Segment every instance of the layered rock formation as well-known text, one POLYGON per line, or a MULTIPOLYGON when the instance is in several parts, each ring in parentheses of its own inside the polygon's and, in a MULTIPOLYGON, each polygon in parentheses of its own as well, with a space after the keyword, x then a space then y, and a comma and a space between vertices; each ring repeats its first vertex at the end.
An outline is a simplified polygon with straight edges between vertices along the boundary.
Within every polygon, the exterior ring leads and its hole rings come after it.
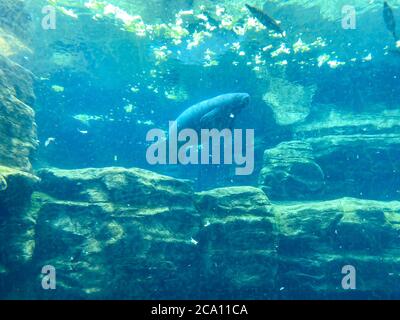
MULTIPOLYGON (((280 290, 279 298, 399 298, 399 286, 397 250, 399 209, 400 186, 399 166, 400 134, 398 122, 400 114, 396 109, 357 114, 340 112, 333 106, 314 106, 320 108, 307 121, 292 127, 292 139, 265 150, 263 164, 259 179, 259 186, 273 200, 277 201, 273 207, 279 236, 277 255, 279 259, 278 270, 275 284, 280 290), (357 272, 357 290, 345 292, 342 288, 342 267, 353 266, 357 272)), ((377 111, 383 107, 377 106, 377 111)))
POLYGON ((33 91, 32 74, 26 69, 14 61, 19 59, 19 55, 25 55, 29 51, 23 42, 19 37, 23 37, 25 31, 21 30, 21 26, 27 26, 28 16, 21 8, 24 2, 18 1, 14 2, 8 1, 4 1, 0 6, 0 11, 6 13, 6 17, 12 15, 14 19, 0 19, 0 138, 2 142, 0 148, 0 165, 8 166, 18 168, 27 171, 31 170, 30 157, 37 145, 36 128, 32 106, 35 98, 33 91))
POLYGON ((325 119, 307 123, 293 128, 295 140, 282 143, 275 147, 264 151, 264 163, 259 182, 263 189, 271 199, 288 200, 304 199, 308 200, 323 199, 332 199, 349 196, 359 198, 382 200, 400 199, 400 133, 398 124, 399 112, 393 111, 366 115, 348 115, 332 114, 325 119))
POLYGON ((244 299, 255 298, 266 298, 274 296, 276 288, 275 280, 278 266, 277 251, 277 231, 272 206, 265 194, 259 189, 252 187, 232 187, 230 188, 222 188, 196 194, 196 205, 202 219, 202 226, 197 237, 201 251, 201 274, 203 281, 203 298, 211 297, 221 299, 240 298, 244 299))
MULTIPOLYGON (((64 298, 105 299, 240 298, 268 299, 301 297, 320 298, 347 297, 355 293, 359 296, 387 298, 396 296, 400 278, 397 271, 400 266, 395 254, 398 250, 400 202, 384 202, 346 198, 339 200, 273 204, 260 189, 252 187, 230 187, 195 193, 189 181, 175 179, 139 169, 105 168, 101 169, 67 170, 47 169, 37 172, 41 179, 40 189, 34 193, 31 206, 23 216, 15 216, 16 221, 24 222, 18 227, 26 231, 9 240, 10 248, 20 260, 8 265, 2 264, 0 291, 3 298, 36 298, 45 299, 64 298), (342 267, 350 264, 357 269, 357 290, 350 293, 342 289, 342 267), (46 265, 54 266, 57 273, 57 290, 42 290, 40 269, 46 265), (16 265, 20 266, 15 270, 8 268, 16 265)), ((12 235, 11 230, 6 229, 2 234, 12 235)))
POLYGON ((30 51, 26 42, 29 28, 29 16, 25 10, 23 1, 11 1, 5 0, 0 2, 0 141, 0 241, 1 245, 0 266, 0 285, 2 289, 2 295, 14 288, 14 278, 23 279, 25 268, 31 260, 35 245, 34 237, 35 227, 35 221, 31 216, 29 207, 31 195, 39 179, 32 174, 31 157, 38 143, 36 133, 35 115, 32 108, 35 98, 33 91, 33 75, 19 63, 30 58, 30 51))
MULTIPOLYGON (((199 228, 200 219, 193 202, 193 193, 190 183, 158 175, 148 171, 137 169, 127 170, 115 168, 68 171, 59 171, 45 170, 38 172, 43 181, 40 189, 47 194, 36 193, 33 198, 38 208, 36 212, 37 226, 35 239, 38 245, 32 261, 39 269, 44 265, 53 265, 60 276, 56 296, 76 298, 148 298, 164 297, 177 298, 179 294, 178 288, 185 288, 193 293, 196 289, 194 278, 198 271, 197 249, 192 239, 199 228)), ((46 292, 42 290, 37 293, 47 298, 46 292)))
POLYGON ((289 142, 284 142, 280 144, 275 148, 266 150, 264 154, 264 165, 260 173, 259 182, 265 192, 273 199, 293 200, 316 196, 320 194, 325 185, 325 180, 324 173, 321 168, 316 162, 312 146, 308 143, 300 141, 293 141, 289 142))
POLYGON ((0 291, 4 294, 13 289, 12 279, 22 273, 24 268, 31 260, 35 244, 34 233, 35 235, 35 220, 32 216, 30 210, 30 198, 35 186, 38 182, 38 178, 31 174, 18 170, 0 166, 0 241, 1 245, 0 266, 0 291))
POLYGON ((400 230, 398 226, 400 207, 400 202, 383 202, 350 198, 344 198, 331 201, 319 201, 294 204, 275 205, 275 213, 279 231, 279 247, 278 251, 279 261, 277 283, 282 289, 282 298, 288 297, 307 298, 342 298, 349 297, 353 294, 358 297, 381 298, 392 298, 399 295, 400 278, 398 274, 400 260, 396 258, 399 248, 398 239, 400 235, 400 230), (343 290, 341 282, 344 276, 341 271, 345 265, 353 265, 357 273, 357 291, 347 292, 343 290))
POLYGON ((31 238, 34 244, 34 254, 30 256, 30 280, 19 284, 8 293, 7 298, 20 294, 23 287, 30 288, 24 297, 51 298, 115 298, 126 299, 189 298, 267 297, 273 293, 277 265, 276 246, 277 236, 271 204, 261 190, 251 187, 224 188, 195 194, 190 182, 171 178, 140 169, 107 168, 103 169, 67 170, 42 170, 38 172, 41 179, 40 191, 34 193, 29 214, 36 226, 31 238), (53 292, 40 289, 40 269, 46 265, 53 265, 57 271, 57 290, 53 292), (249 238, 257 240, 259 244, 255 246, 249 238))

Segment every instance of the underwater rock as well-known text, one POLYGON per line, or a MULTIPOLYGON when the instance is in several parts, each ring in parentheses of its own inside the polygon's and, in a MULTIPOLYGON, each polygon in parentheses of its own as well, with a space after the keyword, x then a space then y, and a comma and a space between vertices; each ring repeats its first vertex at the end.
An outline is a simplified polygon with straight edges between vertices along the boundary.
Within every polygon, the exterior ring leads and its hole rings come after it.
MULTIPOLYGON (((57 284, 56 297, 106 298, 134 299, 143 298, 176 298, 184 292, 197 292, 195 278, 199 271, 198 248, 192 241, 200 225, 199 215, 194 205, 192 186, 190 182, 171 178, 140 169, 103 168, 99 169, 67 170, 47 169, 38 172, 42 180, 40 191, 34 194, 33 201, 37 217, 35 233, 35 270, 39 270, 43 266, 49 264, 54 266, 61 280, 57 284)), ((31 288, 41 299, 51 296, 43 290, 31 288)))
POLYGON ((180 180, 158 174, 151 171, 136 168, 128 169, 113 167, 108 168, 67 170, 55 169, 43 169, 36 172, 42 179, 41 190, 51 196, 63 200, 96 203, 110 202, 115 204, 128 205, 134 208, 143 208, 177 206, 184 206, 190 204, 193 196, 192 183, 188 180, 180 180))
POLYGON ((3 30, 5 29, 0 28, 0 55, 2 55, 6 57, 11 59, 20 60, 20 55, 24 54, 28 55, 32 54, 31 50, 19 39, 14 35, 5 31, 3 30))
POLYGON ((35 242, 35 217, 31 212, 30 199, 39 179, 31 173, 32 169, 30 158, 37 145, 36 126, 32 106, 35 100, 33 89, 33 74, 20 64, 29 62, 31 51, 28 46, 27 42, 30 38, 30 16, 24 8, 26 2, 19 0, 5 0, 0 2, 0 141, 0 241, 2 245, 0 259, 0 293, 2 297, 12 292, 17 293, 26 289, 19 280, 23 279, 29 272, 30 263, 33 257, 35 242))
POLYGON ((12 213, 21 211, 30 200, 30 197, 35 187, 39 181, 39 178, 29 173, 20 170, 2 166, 0 166, 0 217, 6 216, 12 213))
POLYGON ((263 167, 260 173, 259 184, 263 191, 272 199, 284 200, 311 199, 322 192, 324 188, 325 182, 324 172, 315 160, 312 145, 301 141, 292 141, 290 142, 283 142, 274 148, 265 150, 263 167))
POLYGON ((264 193, 258 188, 247 186, 241 187, 230 187, 213 189, 213 190, 196 193, 196 205, 199 211, 204 212, 203 219, 218 219, 226 217, 244 214, 252 214, 256 215, 269 216, 270 214, 267 209, 272 205, 264 193))
POLYGON ((301 139, 312 146, 314 158, 325 173, 325 187, 323 197, 332 199, 347 196, 357 197, 380 200, 393 199, 399 199, 399 192, 400 174, 398 170, 400 163, 400 113, 399 109, 385 110, 385 106, 375 106, 379 111, 360 113, 340 112, 326 106, 320 106, 320 111, 324 110, 321 115, 306 123, 296 125, 293 129, 295 139, 301 139))
POLYGON ((207 295, 203 298, 210 297, 214 299, 231 298, 261 298, 271 297, 275 289, 275 275, 277 271, 277 257, 276 252, 277 234, 272 206, 265 194, 258 188, 242 186, 244 187, 226 187, 198 193, 196 199, 196 206, 201 214, 203 227, 196 238, 201 251, 203 265, 201 269, 201 279, 208 279, 202 284, 207 295), (214 288, 213 292, 207 291, 209 287, 214 288))
MULTIPOLYGON (((360 293, 384 298, 396 291, 400 284, 400 279, 397 275, 400 264, 392 253, 398 251, 400 202, 378 201, 344 198, 328 201, 315 201, 292 203, 272 203, 261 189, 249 186, 229 187, 194 193, 190 182, 167 177, 143 169, 102 168, 74 170, 44 169, 38 172, 42 180, 39 191, 34 192, 30 207, 22 213, 10 215, 1 225, 0 237, 5 249, 0 259, 0 292, 3 298, 75 299, 79 298, 128 299, 192 299, 201 298, 250 299, 292 298, 301 293, 303 297, 345 297, 347 293, 341 289, 342 266, 353 265, 357 268, 357 288, 360 293), (55 266, 57 273, 57 290, 52 292, 41 289, 38 271, 45 265, 55 266)), ((24 173, 0 170, 0 174, 6 178, 10 188, 14 188, 19 177, 18 187, 25 181, 38 181, 24 173)), ((293 152, 300 160, 302 146, 303 156, 309 154, 310 147, 297 141, 293 152)))
POLYGON ((392 254, 400 249, 398 238, 400 234, 398 223, 400 208, 400 202, 383 202, 350 198, 343 198, 338 200, 275 205, 274 208, 279 236, 279 246, 278 250, 279 262, 277 281, 277 286, 285 288, 281 293, 282 298, 292 297, 312 298, 324 296, 328 298, 345 297, 351 293, 342 289, 341 282, 343 278, 342 270, 343 266, 352 265, 357 269, 357 291, 360 295, 364 293, 378 297, 385 298, 398 291, 400 280, 398 273, 400 261, 392 254))
POLYGON ((25 272, 24 268, 31 262, 35 241, 34 237, 35 223, 34 217, 31 213, 30 198, 39 180, 36 176, 16 169, 0 166, 0 174, 2 190, 0 193, 0 242, 2 245, 1 249, 0 262, 0 292, 1 297, 8 292, 12 292, 17 284, 12 281, 8 282, 7 279, 11 279, 20 278, 19 272, 25 272))
POLYGON ((14 35, 21 39, 28 39, 31 31, 32 22, 31 17, 26 7, 27 5, 26 1, 22 0, 2 0, 0 4, 0 28, 4 30, 5 33, 14 35))
POLYGON ((34 118, 34 113, 31 107, 34 102, 35 98, 33 91, 33 85, 32 74, 19 64, 10 59, 14 59, 18 60, 20 56, 26 56, 30 51, 24 42, 29 38, 27 35, 29 29, 27 24, 30 20, 29 16, 24 9, 24 2, 19 0, 15 1, 6 0, 1 2, 0 7, 1 16, 0 17, 0 138, 2 142, 0 148, 0 164, 20 168, 28 171, 32 168, 29 162, 29 157, 32 152, 37 146, 36 129, 34 118))
POLYGON ((309 121, 297 124, 292 127, 294 139, 300 139, 315 138, 333 135, 343 136, 364 134, 371 135, 394 133, 400 134, 400 110, 396 109, 391 110, 387 110, 385 105, 377 105, 368 107, 376 110, 362 113, 352 112, 345 112, 337 110, 337 106, 333 105, 315 105, 315 111, 309 121))
MULTIPOLYGON (((21 66, 8 58, 22 52, 17 51, 20 47, 24 50, 22 43, 17 42, 13 48, 13 41, 18 41, 12 33, 6 38, 7 48, 2 47, 2 41, 6 36, 3 30, 8 30, 10 26, 4 26, 3 15, 0 19, 0 138, 1 142, 0 149, 0 165, 15 167, 27 171, 31 171, 30 156, 37 146, 36 126, 34 116, 34 112, 31 106, 34 102, 35 98, 33 91, 33 85, 32 74, 21 66)), ((12 2, 6 1, 0 5, 0 9, 7 4, 22 5, 21 1, 12 2)), ((11 20, 14 27, 14 20, 18 21, 18 15, 11 20)), ((7 7, 3 13, 9 13, 11 9, 7 7)))
MULTIPOLYGON (((291 188, 293 192, 286 195, 279 182, 288 175, 282 172, 281 167, 290 161, 293 153, 292 149, 284 146, 297 145, 299 140, 308 145, 310 149, 304 159, 310 158, 322 171, 324 175, 323 188, 317 192, 304 190, 306 195, 304 199, 333 199, 347 196, 378 200, 399 199, 400 172, 398 170, 400 163, 400 112, 396 110, 387 110, 380 112, 359 114, 339 112, 332 109, 323 112, 324 116, 316 117, 312 120, 293 126, 293 141, 284 143, 265 151, 264 163, 260 176, 259 182, 265 192, 273 199, 292 200, 303 199, 292 195, 297 192, 295 183, 291 188), (277 158, 276 165, 265 157, 277 158)), ((311 172, 303 175, 313 180, 316 176, 311 172)), ((320 169, 312 171, 317 173, 320 169)))
POLYGON ((315 93, 317 88, 314 86, 306 87, 292 83, 284 79, 274 78, 270 82, 268 92, 264 95, 263 100, 272 108, 276 122, 280 125, 291 125, 305 120, 310 113, 311 105, 315 93))
POLYGON ((344 196, 359 197, 363 198, 380 200, 393 199, 399 199, 399 193, 400 173, 397 169, 400 165, 400 134, 353 134, 355 135, 327 136, 319 138, 311 138, 306 140, 313 148, 316 161, 322 169, 325 174, 325 188, 323 193, 325 198, 338 198, 344 196))

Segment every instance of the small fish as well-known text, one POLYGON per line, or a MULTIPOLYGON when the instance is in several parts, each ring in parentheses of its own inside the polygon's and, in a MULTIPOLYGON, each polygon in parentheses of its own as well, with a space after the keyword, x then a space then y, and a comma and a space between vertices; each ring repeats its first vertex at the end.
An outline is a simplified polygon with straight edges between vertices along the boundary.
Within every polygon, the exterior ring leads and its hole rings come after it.
POLYGON ((386 1, 384 1, 383 16, 385 23, 386 27, 393 35, 396 41, 398 40, 398 38, 396 32, 396 22, 394 16, 393 10, 392 9, 386 1))
POLYGON ((74 119, 79 121, 87 126, 90 126, 90 122, 95 121, 99 121, 103 120, 103 117, 101 116, 90 115, 84 114, 80 114, 73 116, 74 119))
POLYGON ((51 88, 54 92, 60 93, 64 92, 65 88, 61 86, 57 85, 52 85, 51 88))
POLYGON ((45 141, 45 147, 48 147, 51 143, 55 142, 56 139, 51 137, 49 138, 45 141))
POLYGON ((279 33, 283 36, 285 36, 285 33, 281 28, 278 22, 264 12, 258 9, 247 4, 245 4, 246 7, 255 18, 262 24, 269 29, 273 30, 278 33, 279 33))

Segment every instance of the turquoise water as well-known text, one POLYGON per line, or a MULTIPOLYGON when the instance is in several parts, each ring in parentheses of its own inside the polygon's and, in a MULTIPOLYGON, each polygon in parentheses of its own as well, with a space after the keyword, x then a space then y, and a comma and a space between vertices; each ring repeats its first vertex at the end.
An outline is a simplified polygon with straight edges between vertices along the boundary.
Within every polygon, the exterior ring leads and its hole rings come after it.
MULTIPOLYGON (((285 38, 267 29, 244 8, 244 1, 230 1, 219 6, 212 2, 156 1, 144 4, 137 2, 89 2, 86 7, 66 2, 57 2, 57 26, 55 30, 36 28, 33 40, 36 52, 32 68, 39 79, 36 84, 38 103, 37 119, 40 140, 54 138, 56 142, 47 148, 41 148, 38 162, 63 168, 117 166, 135 166, 149 168, 145 156, 145 135, 152 127, 168 129, 168 121, 174 121, 188 106, 224 93, 235 92, 248 92, 252 99, 250 107, 236 118, 236 126, 240 128, 252 128, 256 129, 258 170, 264 149, 292 137, 293 126, 315 117, 328 119, 334 113, 343 113, 349 117, 397 109, 398 55, 394 39, 385 26, 382 15, 382 4, 377 1, 367 5, 355 2, 355 29, 343 29, 342 7, 348 3, 338 1, 332 4, 295 1, 259 3, 253 3, 279 21, 287 34, 285 38), (294 106, 300 98, 300 106, 294 106)), ((313 130, 305 135, 319 135, 318 130, 313 130)), ((257 179, 247 178, 254 183, 257 179)))
MULTIPOLYGON (((42 184, 33 195, 37 206, 31 207, 38 228, 31 262, 38 271, 45 262, 61 269, 61 297, 74 298, 140 299, 165 298, 253 298, 257 299, 322 298, 397 298, 400 269, 397 259, 399 230, 400 198, 400 43, 393 32, 395 20, 400 21, 400 0, 391 0, 385 12, 383 1, 341 0, 270 0, 186 0, 76 1, 62 0, 36 1, 25 1, 23 31, 15 33, 17 40, 0 41, 1 50, 13 50, 12 59, 32 73, 38 146, 31 156, 32 172, 42 178, 42 184), (211 123, 204 124, 205 118, 193 116, 189 126, 196 134, 201 129, 251 130, 254 134, 247 160, 254 165, 248 174, 238 175, 235 169, 240 165, 222 163, 227 155, 223 145, 216 145, 223 157, 214 164, 152 164, 147 155, 152 142, 145 137, 152 129, 168 132, 169 124, 190 107, 218 96, 231 93, 246 93, 250 99, 227 103, 226 109, 207 115, 211 123), (184 191, 178 182, 147 181, 146 174, 132 185, 117 174, 97 185, 97 172, 69 174, 78 168, 139 168, 178 179, 190 180, 193 191, 184 191), (92 223, 103 220, 96 210, 75 215, 83 208, 68 209, 64 201, 95 206, 102 202, 115 221, 108 221, 109 231, 98 231, 92 223), (357 270, 357 288, 344 288, 342 279, 347 273, 341 269, 348 264, 357 270), (100 260, 121 276, 89 274, 100 260), (141 226, 129 237, 128 207, 137 207, 132 224, 141 226), (43 170, 65 169, 55 182, 43 170), (133 263, 143 266, 143 271, 134 270, 131 283, 125 279, 133 263), (176 242, 194 245, 193 251, 186 247, 169 249, 168 245, 176 242), (49 235, 66 241, 43 247, 49 235), (133 288, 150 280, 150 292, 133 288), (89 284, 83 286, 78 280, 80 267, 89 284), (137 193, 141 195, 126 203, 120 200, 137 193), (43 201, 54 209, 37 209, 43 201), (111 247, 121 239, 124 250, 111 247), (71 250, 71 262, 60 253, 71 250), (165 256, 170 249, 174 254, 173 263, 165 256), (194 207, 181 200, 194 197, 194 207), (104 254, 114 258, 108 263, 102 261, 104 254), (164 209, 173 214, 173 218, 163 216, 164 209), (201 270, 192 274, 189 266, 195 266, 201 270), (94 260, 85 260, 86 255, 95 254, 94 260), (186 273, 187 283, 177 276, 186 273), (66 270, 74 270, 73 281, 66 270), (139 222, 135 220, 140 215, 147 216, 139 222), (148 217, 162 216, 155 222, 148 217), (104 277, 104 282, 89 282, 104 277), (232 107, 242 103, 240 110, 232 107)), ((4 293, 3 297, 48 298, 47 293, 4 293)), ((171 154, 170 133, 165 134, 167 154, 171 154)), ((199 142, 189 149, 200 153, 205 147, 199 142)))

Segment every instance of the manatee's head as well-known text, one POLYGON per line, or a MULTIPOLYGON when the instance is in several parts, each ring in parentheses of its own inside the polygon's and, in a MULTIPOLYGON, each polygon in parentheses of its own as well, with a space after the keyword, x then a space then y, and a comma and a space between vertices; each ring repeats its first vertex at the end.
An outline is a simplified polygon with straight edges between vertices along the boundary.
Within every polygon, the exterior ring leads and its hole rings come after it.
POLYGON ((241 111, 245 108, 250 104, 250 95, 246 93, 236 93, 232 94, 232 101, 233 99, 231 106, 232 104, 233 110, 236 114, 237 113, 241 111))

